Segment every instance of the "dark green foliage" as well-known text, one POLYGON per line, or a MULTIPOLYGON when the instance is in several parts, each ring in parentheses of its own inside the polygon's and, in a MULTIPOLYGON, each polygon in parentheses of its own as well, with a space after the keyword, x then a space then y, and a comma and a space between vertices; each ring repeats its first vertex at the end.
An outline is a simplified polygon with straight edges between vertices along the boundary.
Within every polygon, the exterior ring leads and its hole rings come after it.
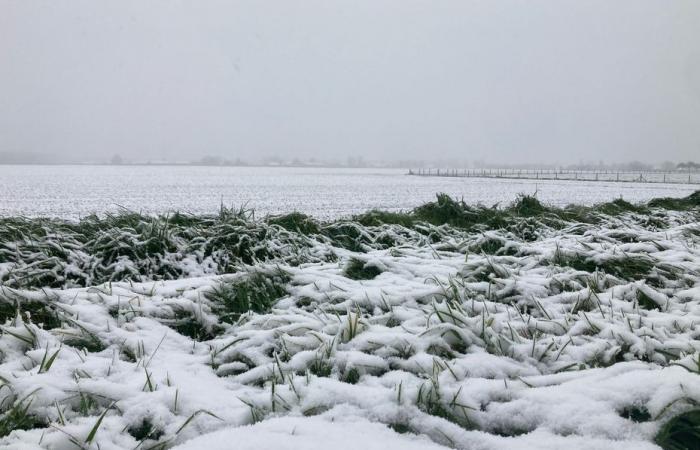
POLYGON ((495 427, 497 428, 490 429, 489 432, 500 436, 509 437, 513 437, 518 436, 529 433, 533 431, 532 429, 524 428, 519 428, 511 427, 507 428, 503 427, 495 427))
POLYGON ((620 414, 623 417, 638 423, 650 421, 652 417, 646 408, 642 406, 631 406, 624 409, 620 414))
POLYGON ((599 263, 581 254, 566 254, 557 250, 551 262, 556 265, 564 267, 570 267, 576 270, 588 272, 593 272, 598 270, 622 279, 629 281, 644 280, 654 267, 654 261, 651 257, 645 256, 623 256, 619 258, 605 260, 599 263))
POLYGON ((314 358, 311 362, 308 368, 309 372, 319 377, 330 377, 332 371, 332 367, 330 363, 326 360, 321 358, 314 358))
MULTIPOLYGON (((189 257, 200 263, 207 257, 219 273, 231 273, 241 264, 252 264, 272 260, 297 264, 304 261, 304 252, 299 250, 313 247, 315 242, 298 231, 290 232, 255 220, 245 211, 234 211, 223 208, 218 216, 195 216, 178 213, 171 216, 146 216, 127 211, 102 218, 92 215, 76 223, 53 219, 0 218, 0 262, 14 263, 12 270, 4 274, 0 282, 8 287, 25 288, 52 287, 58 288, 88 286, 107 282, 128 280, 141 281, 179 279, 186 275, 182 271, 182 258, 189 257)), ((298 215, 291 215, 301 232, 307 232, 316 224, 298 215)), ((289 226, 290 220, 279 219, 289 226)))
POLYGON ((657 435, 655 440, 657 444, 665 450, 695 450, 700 449, 700 410, 696 409, 679 415, 673 418, 663 426, 657 435))
POLYGON ((344 270, 345 275, 349 278, 356 280, 368 280, 373 279, 383 272, 374 265, 370 265, 357 258, 351 258, 348 262, 344 270))
POLYGON ((483 253, 493 255, 503 248, 504 244, 503 240, 497 239, 489 238, 483 240, 476 244, 470 246, 470 251, 476 253, 483 253))
POLYGON ((526 219, 519 220, 510 224, 506 227, 509 232, 513 233, 515 237, 527 242, 533 242, 540 238, 544 230, 543 226, 537 219, 529 218, 524 218, 526 219))
MULTIPOLYGON (((0 416, 0 437, 6 436, 15 430, 28 430, 36 428, 43 428, 47 426, 47 423, 28 412, 32 402, 31 395, 12 403, 0 416)), ((0 405, 1 408, 5 405, 0 405)))
POLYGON ((81 350, 85 350, 89 352, 99 352, 105 349, 106 347, 98 337, 93 334, 84 333, 78 335, 66 337, 63 341, 64 344, 69 345, 77 349, 81 350))
POLYGON ((314 300, 308 297, 301 297, 296 300, 296 303, 297 307, 304 308, 311 306, 314 301, 314 300))
POLYGON ((350 384, 355 384, 359 381, 360 377, 360 375, 359 371, 355 368, 351 368, 347 370, 343 376, 342 381, 343 381, 350 384))
POLYGON ((603 262, 600 265, 601 270, 622 279, 630 281, 645 279, 654 266, 654 262, 651 257, 633 256, 635 257, 627 256, 617 259, 610 259, 603 262))
POLYGON ((317 234, 320 232, 320 227, 312 218, 302 213, 296 212, 292 213, 268 218, 267 221, 270 224, 277 225, 289 231, 298 232, 307 236, 317 234))
POLYGON ((47 330, 60 327, 62 323, 62 315, 48 302, 27 299, 15 294, 10 294, 9 290, 4 292, 8 295, 0 295, 0 325, 19 316, 26 320, 28 314, 34 324, 39 325, 47 330))
POLYGON ((513 255, 517 254, 518 250, 514 245, 510 245, 506 239, 498 237, 486 237, 469 246, 469 251, 475 253, 481 253, 491 255, 513 255))
POLYGON ((504 223, 502 218, 503 212, 495 208, 488 208, 481 206, 472 207, 468 205, 462 200, 458 201, 453 199, 447 194, 442 193, 437 195, 437 201, 427 203, 418 207, 414 211, 414 216, 418 219, 436 225, 442 225, 446 224, 461 228, 469 229, 478 224, 488 224, 493 228, 500 228, 504 223))
POLYGON ((321 232, 329 238, 332 245, 346 249, 355 252, 366 252, 372 242, 372 238, 365 228, 354 222, 342 221, 326 225, 321 232))
POLYGON ((286 273, 280 271, 272 275, 259 272, 254 272, 230 282, 222 282, 206 295, 207 299, 212 302, 214 311, 222 322, 232 323, 238 320, 242 314, 249 312, 266 313, 278 299, 287 294, 284 285, 290 280, 286 273))
POLYGON ((549 209, 543 206, 534 196, 520 195, 509 209, 517 215, 527 217, 539 216, 549 211, 549 209))
POLYGON ((595 262, 581 254, 564 254, 563 252, 557 251, 554 256, 552 263, 563 267, 570 267, 576 270, 588 272, 593 272, 596 270, 597 266, 595 262))
POLYGON ((416 401, 418 407, 423 411, 428 414, 442 418, 468 429, 472 428, 469 420, 466 416, 466 408, 461 408, 454 401, 450 404, 446 404, 442 398, 437 385, 431 380, 430 384, 426 383, 420 387, 416 401), (455 407, 457 407, 460 413, 456 413, 455 407))
POLYGON ((375 237, 374 242, 375 246, 379 248, 386 249, 394 247, 397 245, 397 242, 393 234, 394 233, 380 233, 375 237))
POLYGON ((408 433, 412 432, 412 429, 408 425, 400 423, 393 423, 388 425, 391 429, 397 433, 402 434, 408 433))
MULTIPOLYGON (((435 200, 406 213, 371 211, 357 216, 351 221, 341 220, 321 225, 302 213, 293 213, 257 222, 250 211, 223 208, 216 216, 199 216, 177 213, 167 216, 149 216, 127 211, 100 217, 92 215, 75 222, 42 218, 0 218, 0 262, 11 263, 10 270, 3 272, 0 281, 4 286, 27 289, 45 287, 58 288, 91 286, 112 281, 136 281, 167 280, 185 277, 183 259, 188 258, 218 274, 235 272, 239 266, 272 261, 295 265, 307 262, 333 261, 336 256, 332 251, 316 253, 318 241, 357 252, 394 247, 420 233, 433 245, 451 235, 446 225, 470 231, 505 229, 523 241, 534 241, 551 229, 571 228, 577 223, 595 223, 610 215, 630 214, 636 216, 634 220, 649 229, 659 229, 668 225, 665 218, 654 213, 660 209, 699 211, 700 191, 680 199, 655 199, 644 205, 634 205, 621 199, 591 207, 573 206, 558 208, 544 205, 533 196, 522 195, 512 204, 504 208, 473 205, 440 193, 435 200)), ((611 268, 609 272, 625 279, 628 269, 641 274, 636 268, 611 268)), ((482 250, 488 254, 498 250, 487 246, 482 250)))
POLYGON ((649 207, 659 208, 673 210, 687 210, 699 207, 700 205, 700 190, 698 190, 684 198, 659 198, 653 199, 648 202, 649 207))
POLYGON ((398 212, 400 213, 372 210, 363 214, 355 216, 353 219, 360 224, 364 226, 379 226, 384 224, 399 225, 403 226, 407 228, 412 228, 415 222, 415 220, 411 214, 398 212))
POLYGON ((634 205, 620 198, 609 202, 600 204, 595 207, 596 211, 603 214, 612 216, 627 212, 645 213, 649 211, 644 206, 638 205, 634 205))
POLYGON ((656 302, 641 290, 637 290, 637 298, 638 304, 640 308, 648 310, 659 309, 660 307, 656 302))
POLYGON ((127 429, 128 433, 137 441, 143 441, 147 439, 158 440, 164 434, 163 430, 156 428, 152 423, 149 418, 145 418, 137 425, 133 425, 127 429))
POLYGON ((212 329, 204 325, 196 314, 191 311, 176 308, 174 312, 174 319, 170 320, 160 320, 161 322, 175 330, 180 334, 191 338, 197 341, 202 341, 212 339, 216 336, 217 328, 212 329))
POLYGON ((401 323, 396 317, 392 316, 390 316, 385 325, 386 327, 391 328, 399 326, 401 323))

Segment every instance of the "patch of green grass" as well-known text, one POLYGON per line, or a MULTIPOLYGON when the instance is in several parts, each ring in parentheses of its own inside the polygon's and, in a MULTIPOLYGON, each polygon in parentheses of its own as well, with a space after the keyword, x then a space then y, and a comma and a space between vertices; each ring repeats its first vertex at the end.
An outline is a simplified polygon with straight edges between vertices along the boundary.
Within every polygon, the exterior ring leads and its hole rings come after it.
POLYGON ((289 214, 271 217, 266 220, 270 224, 280 226, 288 231, 297 232, 308 236, 311 235, 319 234, 320 228, 316 221, 307 215, 299 212, 293 212, 289 214))
POLYGON ((207 327, 196 314, 191 311, 184 309, 174 309, 174 319, 171 321, 160 321, 162 322, 176 331, 183 336, 187 336, 196 341, 203 341, 213 339, 216 335, 217 328, 207 327))
POLYGON ((348 221, 341 221, 325 225, 322 230, 323 235, 329 238, 332 245, 346 249, 355 252, 366 252, 372 243, 372 238, 365 228, 357 223, 348 221))
POLYGON ((332 366, 327 360, 317 357, 312 360, 308 367, 309 372, 319 377, 330 377, 332 370, 332 366))
POLYGON ((64 344, 68 345, 80 350, 85 350, 89 352, 99 352, 105 349, 106 347, 98 337, 93 334, 81 333, 82 334, 67 336, 63 341, 64 344))
POLYGON ((687 210, 699 207, 700 205, 700 190, 698 190, 686 197, 682 198, 658 198, 650 200, 647 204, 650 207, 672 210, 687 210))
POLYGON ((505 214, 496 208, 488 208, 481 206, 477 206, 473 207, 468 205, 462 200, 455 200, 446 194, 442 193, 437 195, 436 202, 429 202, 414 209, 413 214, 417 219, 436 225, 442 225, 446 224, 460 228, 470 229, 479 224, 488 224, 492 228, 500 228, 506 223, 502 216, 505 214))
POLYGON ((4 323, 17 317, 18 315, 24 319, 29 317, 32 322, 48 330, 58 328, 62 325, 62 315, 47 301, 40 301, 26 298, 14 293, 10 295, 10 291, 5 291, 5 295, 0 294, 0 324, 4 323))
POLYGON ((551 210, 540 203, 535 196, 524 195, 520 194, 515 201, 509 208, 510 211, 519 216, 529 217, 538 216, 550 211, 551 210))
POLYGON ((650 414, 646 408, 642 406, 632 406, 625 408, 621 411, 620 415, 625 418, 638 423, 646 422, 651 420, 652 418, 650 414))
POLYGON ((347 277, 354 280, 369 280, 375 278, 383 272, 380 269, 373 265, 368 264, 363 260, 356 258, 351 258, 346 265, 344 269, 344 272, 347 277))
POLYGON ((700 449, 700 409, 689 411, 676 416, 666 423, 661 429, 656 437, 655 442, 665 450, 683 450, 700 449))
POLYGON ((440 393, 436 380, 431 380, 420 386, 416 402, 419 409, 430 415, 442 418, 467 429, 472 429, 472 425, 468 417, 467 412, 468 408, 458 402, 457 396, 450 402, 445 402, 440 393))
POLYGON ((0 416, 0 437, 6 436, 15 430, 28 430, 36 428, 43 428, 48 425, 45 421, 30 413, 29 409, 32 403, 33 393, 12 403, 0 416))
POLYGON ((654 260, 646 256, 625 256, 618 259, 610 259, 603 261, 600 265, 601 270, 622 279, 630 281, 641 280, 646 279, 647 275, 651 272, 654 267, 654 260))
POLYGON ((207 299, 212 302, 214 311, 222 322, 233 323, 238 320, 240 316, 250 311, 258 313, 266 313, 278 299, 286 295, 285 283, 289 281, 288 275, 282 271, 273 275, 260 272, 254 272, 234 281, 222 282, 206 295, 207 299))
POLYGON ((153 424, 149 418, 144 418, 139 424, 130 426, 127 430, 130 435, 137 441, 144 441, 148 439, 154 440, 158 440, 164 434, 163 430, 157 428, 153 424))
POLYGON ((567 254, 557 251, 552 259, 552 263, 562 267, 569 267, 579 271, 594 272, 598 266, 594 261, 583 255, 578 253, 572 254, 567 254))
POLYGON ((359 371, 355 368, 351 368, 347 370, 343 373, 342 381, 350 384, 355 384, 359 381, 360 377, 360 375, 359 371))
MULTIPOLYGON (((635 205, 620 199, 591 207, 575 206, 560 208, 544 205, 534 196, 522 195, 513 203, 503 208, 472 205, 444 194, 438 194, 435 201, 426 203, 409 212, 370 211, 351 219, 322 224, 299 212, 256 221, 251 210, 222 208, 218 215, 200 216, 177 213, 167 216, 149 216, 126 210, 101 217, 92 215, 75 222, 54 219, 0 218, 0 262, 10 263, 11 269, 0 274, 0 283, 5 286, 25 289, 83 287, 114 281, 143 281, 178 279, 187 275, 183 258, 194 258, 219 274, 235 272, 242 264, 249 265, 272 261, 291 264, 332 261, 336 256, 332 249, 320 253, 305 251, 318 248, 318 242, 358 252, 390 248, 406 243, 446 244, 455 235, 448 227, 471 231, 505 229, 523 241, 535 241, 553 229, 570 229, 574 232, 584 232, 586 227, 575 228, 575 224, 598 223, 606 217, 629 212, 636 224, 655 230, 669 226, 661 210, 697 211, 700 206, 700 190, 682 199, 665 198, 652 200, 645 205, 635 205)), ((485 244, 484 252, 490 254, 496 250, 495 244, 485 244)), ((611 273, 624 278, 625 268, 616 271, 612 266, 611 273)), ((0 318, 13 314, 4 306, 0 318)), ((686 232, 693 236, 693 228, 686 232)))
POLYGON ((660 309, 660 305, 659 305, 643 291, 638 289, 636 295, 637 301, 640 308, 647 310, 652 310, 656 309, 656 310, 660 309))
POLYGON ((625 212, 645 213, 649 211, 643 206, 639 205, 635 205, 620 198, 609 202, 599 204, 593 207, 593 210, 606 215, 615 216, 625 212))
POLYGON ((401 423, 392 423, 387 426, 395 432, 401 434, 412 433, 413 431, 411 427, 405 424, 401 423))
POLYGON ((410 213, 390 212, 378 210, 372 210, 362 214, 354 216, 353 219, 363 226, 378 226, 386 224, 403 226, 407 228, 412 228, 415 223, 414 217, 410 213))
POLYGON ((469 250, 474 253, 483 253, 491 255, 495 254, 504 247, 504 241, 498 239, 490 238, 486 238, 470 246, 469 250))

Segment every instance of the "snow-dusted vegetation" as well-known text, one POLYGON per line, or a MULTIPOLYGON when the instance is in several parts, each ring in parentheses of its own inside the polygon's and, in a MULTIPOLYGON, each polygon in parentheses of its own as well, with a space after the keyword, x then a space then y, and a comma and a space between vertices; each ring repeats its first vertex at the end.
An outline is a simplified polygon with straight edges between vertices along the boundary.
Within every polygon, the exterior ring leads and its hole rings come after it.
POLYGON ((639 206, 619 201, 588 207, 551 208, 527 196, 504 208, 474 207, 444 196, 407 214, 373 211, 351 219, 321 224, 300 213, 254 220, 247 211, 222 210, 218 216, 149 217, 131 213, 72 222, 46 219, 0 218, 0 446, 13 449, 232 448, 472 448, 685 448, 697 440, 700 421, 700 191, 683 199, 658 199, 639 206))

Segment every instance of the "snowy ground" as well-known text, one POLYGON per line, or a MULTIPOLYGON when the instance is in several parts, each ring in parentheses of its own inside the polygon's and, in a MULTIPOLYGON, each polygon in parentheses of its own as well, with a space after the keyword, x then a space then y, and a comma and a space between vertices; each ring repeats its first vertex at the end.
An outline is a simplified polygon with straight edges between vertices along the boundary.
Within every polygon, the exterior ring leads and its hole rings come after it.
POLYGON ((374 208, 393 211, 410 209, 433 199, 436 192, 444 192, 473 204, 479 202, 487 205, 511 203, 519 193, 536 194, 545 203, 562 206, 572 203, 589 205, 621 198, 631 202, 645 201, 657 197, 681 197, 692 193, 699 186, 676 184, 525 180, 429 177, 407 176, 405 169, 341 169, 319 168, 130 166, 0 166, 0 216, 46 216, 76 219, 90 214, 119 211, 121 207, 149 214, 182 211, 197 214, 217 213, 221 205, 253 207, 258 215, 286 213, 295 210, 326 220, 359 213, 374 208))
POLYGON ((295 265, 269 262, 246 266, 231 274, 142 283, 118 282, 83 288, 23 290, 2 286, 0 304, 21 310, 20 315, 8 314, 0 341, 0 427, 15 429, 0 440, 7 449, 142 448, 215 449, 425 449, 658 448, 653 441, 663 423, 700 403, 700 229, 697 212, 655 211, 653 216, 628 213, 593 224, 545 228, 535 237, 510 231, 467 232, 434 226, 442 238, 426 240, 402 227, 385 225, 376 228, 405 237, 389 248, 351 251, 317 240, 313 252, 334 257, 295 265), (271 311, 228 315, 221 305, 245 289, 249 298, 281 291, 271 311))

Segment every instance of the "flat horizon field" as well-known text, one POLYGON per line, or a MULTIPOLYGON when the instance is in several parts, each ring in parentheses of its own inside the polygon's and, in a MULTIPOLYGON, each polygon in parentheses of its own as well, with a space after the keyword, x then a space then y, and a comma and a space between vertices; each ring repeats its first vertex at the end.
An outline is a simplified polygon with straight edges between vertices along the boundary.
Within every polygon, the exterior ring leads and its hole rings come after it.
POLYGON ((443 192, 471 204, 506 205, 514 201, 519 194, 534 195, 543 203, 561 207, 570 204, 591 205, 621 198, 633 203, 647 201, 656 197, 685 197, 697 189, 697 185, 676 184, 517 180, 498 179, 421 177, 409 176, 401 169, 355 169, 263 167, 130 166, 68 166, 8 165, 0 167, 0 216, 42 216, 75 219, 94 213, 117 212, 123 209, 150 214, 161 214, 176 211, 198 214, 216 214, 222 205, 235 208, 243 206, 254 210, 257 215, 280 214, 298 211, 323 220, 331 220, 377 209, 388 211, 406 211, 434 199, 436 193, 443 192))

